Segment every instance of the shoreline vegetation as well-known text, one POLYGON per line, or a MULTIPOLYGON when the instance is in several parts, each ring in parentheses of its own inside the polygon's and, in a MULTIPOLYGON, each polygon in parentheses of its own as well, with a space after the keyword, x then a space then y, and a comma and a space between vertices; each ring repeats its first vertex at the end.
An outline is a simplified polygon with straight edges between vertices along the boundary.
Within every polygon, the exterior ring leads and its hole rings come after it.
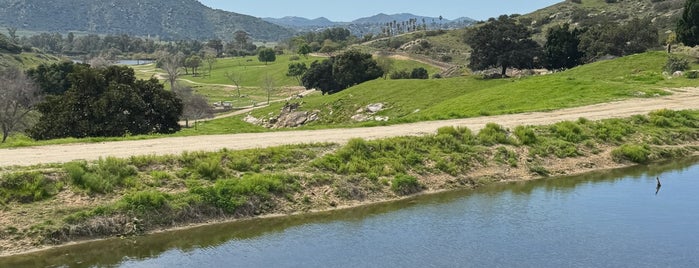
POLYGON ((331 144, 308 144, 239 151, 222 150, 210 153, 198 152, 172 156, 135 156, 127 159, 107 158, 89 162, 84 161, 1 170, 0 184, 0 256, 16 255, 62 245, 70 242, 140 235, 161 231, 235 220, 332 210, 400 199, 424 193, 432 193, 458 189, 473 189, 487 184, 512 181, 524 181, 552 176, 564 176, 695 155, 699 152, 699 110, 659 110, 646 115, 638 115, 627 118, 592 121, 582 118, 546 126, 520 126, 510 130, 493 123, 476 133, 466 128, 443 127, 435 134, 417 137, 401 137, 368 141, 355 138, 345 145, 331 144))

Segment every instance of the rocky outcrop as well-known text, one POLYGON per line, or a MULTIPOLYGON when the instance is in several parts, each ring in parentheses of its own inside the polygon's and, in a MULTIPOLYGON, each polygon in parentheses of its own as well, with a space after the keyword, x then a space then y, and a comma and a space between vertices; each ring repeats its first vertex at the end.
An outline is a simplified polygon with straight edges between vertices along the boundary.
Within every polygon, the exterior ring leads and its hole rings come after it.
POLYGON ((381 103, 373 103, 375 104, 370 104, 356 111, 355 115, 351 117, 351 119, 358 122, 375 121, 383 121, 381 122, 389 121, 390 118, 386 116, 380 116, 374 115, 377 113, 385 109, 385 104, 381 103))
POLYGON ((262 126, 273 129, 284 128, 292 128, 299 127, 308 123, 318 120, 318 115, 320 111, 314 111, 310 112, 306 111, 298 111, 301 103, 286 103, 284 107, 281 110, 280 114, 276 116, 271 116, 267 119, 259 119, 251 115, 247 115, 244 119, 245 122, 262 126))

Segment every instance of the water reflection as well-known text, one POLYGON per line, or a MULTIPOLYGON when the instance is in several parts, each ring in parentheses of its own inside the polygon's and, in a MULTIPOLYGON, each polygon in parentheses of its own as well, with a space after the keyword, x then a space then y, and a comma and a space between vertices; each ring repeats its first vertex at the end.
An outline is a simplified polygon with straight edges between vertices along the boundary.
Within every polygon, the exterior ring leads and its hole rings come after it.
MULTIPOLYGON (((54 249, 43 252, 0 259, 0 267, 94 267, 115 266, 160 258, 176 259, 189 254, 215 253, 221 249, 240 253, 244 250, 255 251, 240 245, 254 248, 258 239, 282 239, 286 235, 306 243, 328 244, 335 240, 360 244, 361 239, 369 240, 380 235, 376 229, 387 228, 385 240, 378 241, 389 243, 391 227, 381 225, 396 224, 393 220, 409 225, 395 228, 413 231, 414 237, 399 237, 414 243, 433 246, 442 245, 447 248, 440 251, 449 253, 451 249, 466 255, 465 248, 471 247, 474 252, 484 251, 485 243, 478 239, 495 239, 492 252, 504 243, 526 252, 528 247, 537 240, 541 248, 554 244, 562 250, 558 254, 567 253, 562 247, 575 247, 580 241, 566 239, 576 237, 563 229, 566 221, 576 224, 585 223, 576 228, 585 229, 600 224, 601 228, 606 224, 624 224, 638 229, 634 222, 647 213, 647 201, 629 209, 620 207, 630 193, 643 192, 646 186, 650 197, 655 181, 653 177, 662 177, 669 190, 673 187, 672 175, 683 172, 696 165, 699 159, 695 158, 668 163, 622 169, 604 172, 596 172, 578 176, 494 185, 474 191, 460 191, 428 196, 346 210, 276 218, 258 219, 200 227, 179 231, 167 232, 141 237, 100 241, 54 249), (338 232, 337 239, 315 237, 299 239, 291 236, 333 233, 338 227, 347 230, 338 232), (597 196, 577 200, 581 190, 593 187, 597 196), (623 220, 632 221, 626 223, 615 217, 605 220, 613 222, 597 222, 604 216, 617 214, 625 210, 623 220), (442 233, 415 234, 415 230, 421 230, 419 226, 434 226, 436 230, 429 230, 442 233), (536 233, 559 231, 564 237, 542 238, 536 233), (479 230, 488 238, 472 237, 465 230, 479 230), (554 205, 542 203, 540 196, 554 200, 554 205), (533 233, 518 233, 518 229, 533 228, 533 233), (561 227, 557 224, 541 225, 541 222, 560 221, 561 227), (612 186, 622 183, 632 183, 621 188, 612 186), (359 237, 343 237, 343 232, 359 237), (581 215, 600 215, 590 219, 581 215), (532 227, 520 227, 527 224, 540 225, 532 227), (468 215, 457 219, 451 215, 468 215), (494 226, 502 226, 501 229, 489 230, 494 226), (504 210, 511 215, 502 216, 504 210), (639 210, 633 214, 627 210, 639 210), (451 221, 450 225, 439 225, 451 221), (473 243, 467 239, 477 239, 473 243), (453 249, 457 245, 464 248, 453 249)), ((602 230, 591 230, 595 237, 584 237, 588 240, 598 239, 601 249, 606 245, 615 244, 606 240, 608 236, 615 237, 602 230)), ((361 254, 371 254, 375 251, 386 250, 385 255, 395 254, 396 248, 378 246, 361 254)), ((672 209, 653 211, 659 219, 673 219, 672 209)), ((289 247, 293 249, 304 248, 273 240, 280 248, 289 247)), ((482 257, 485 265, 499 260, 482 257)), ((419 250, 427 254, 435 254, 430 247, 419 250)), ((675 208, 683 213, 681 204, 675 208)), ((516 259, 516 252, 512 253, 511 258, 516 259)), ((332 256, 332 249, 326 253, 332 256)))

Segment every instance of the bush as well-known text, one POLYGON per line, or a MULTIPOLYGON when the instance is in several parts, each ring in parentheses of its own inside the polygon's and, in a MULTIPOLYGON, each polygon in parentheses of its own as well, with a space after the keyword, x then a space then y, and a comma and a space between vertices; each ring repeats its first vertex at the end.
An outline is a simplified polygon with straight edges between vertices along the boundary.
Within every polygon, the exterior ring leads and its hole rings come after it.
POLYGON ((47 199, 54 196, 60 191, 63 186, 63 183, 58 181, 54 181, 46 177, 45 175, 38 172, 27 172, 25 173, 16 173, 4 175, 0 180, 0 204, 4 204, 13 201, 24 203, 29 203, 47 199))
POLYGON ((514 133, 515 135, 522 144, 527 145, 532 145, 537 143, 537 137, 532 127, 518 126, 517 128, 516 126, 514 133))
POLYGON ((417 67, 419 68, 414 68, 411 73, 410 76, 411 79, 428 79, 429 77, 428 71, 425 68, 421 67, 417 67))
POLYGON ((512 140, 508 139, 508 134, 506 129, 499 125, 494 123, 488 123, 477 135, 479 142, 484 145, 505 144, 513 144, 512 140))
POLYGON ((393 72, 389 75, 390 79, 409 79, 411 74, 406 70, 402 70, 398 71, 395 71, 393 72))
POLYGON ((690 66, 689 61, 685 58, 678 57, 674 56, 669 56, 667 62, 665 66, 665 71, 669 72, 671 74, 678 71, 683 71, 688 70, 690 66))
POLYGON ((613 158, 618 161, 623 160, 628 160, 637 163, 646 163, 650 160, 650 156, 652 152, 650 148, 647 144, 625 144, 620 147, 613 150, 612 153, 613 158))
POLYGON ((396 194, 403 195, 407 195, 415 193, 421 191, 422 187, 418 181, 416 177, 403 174, 399 174, 393 179, 391 184, 391 188, 396 194))
POLYGON ((199 160, 196 164, 196 173, 200 175, 202 178, 210 180, 216 180, 225 175, 225 171, 221 165, 221 161, 219 157, 210 157, 209 159, 199 160))
POLYGON ((140 212, 142 213, 152 211, 156 211, 160 209, 167 204, 168 195, 154 190, 144 191, 129 194, 124 197, 119 204, 118 203, 119 208, 131 211, 140 212))
POLYGON ((96 164, 89 165, 85 162, 72 162, 65 165, 64 168, 68 174, 72 184, 78 187, 92 192, 105 194, 113 191, 115 187, 124 185, 127 179, 137 175, 137 169, 133 166, 128 164, 127 161, 111 157, 98 160, 96 164))
POLYGON ((568 142, 577 143, 587 139, 587 137, 584 132, 582 128, 577 123, 569 121, 564 121, 554 124, 550 129, 552 133, 558 137, 563 139, 568 142))
POLYGON ((685 73, 686 78, 691 79, 695 79, 699 78, 699 71, 695 70, 693 70, 685 73))

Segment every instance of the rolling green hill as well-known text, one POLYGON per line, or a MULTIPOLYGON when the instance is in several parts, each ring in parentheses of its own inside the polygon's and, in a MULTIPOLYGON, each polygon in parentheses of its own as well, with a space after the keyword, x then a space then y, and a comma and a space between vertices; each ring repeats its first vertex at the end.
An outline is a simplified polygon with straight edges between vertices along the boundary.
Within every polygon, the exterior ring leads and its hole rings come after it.
MULTIPOLYGON (((351 119, 358 109, 374 103, 383 103, 387 108, 375 115, 390 117, 389 123, 409 122, 537 111, 541 111, 586 105, 636 97, 648 97, 665 94, 661 89, 688 86, 696 86, 697 80, 666 77, 661 73, 668 56, 662 52, 650 52, 604 61, 577 67, 560 73, 516 79, 483 80, 471 77, 461 77, 446 79, 414 80, 374 80, 351 88, 330 96, 313 96, 302 99, 301 109, 305 111, 320 110, 319 119, 308 127, 316 127, 344 125, 383 124, 374 122, 358 123, 351 119)), ((278 113, 280 106, 257 110, 254 115, 262 117, 270 113, 278 113)), ((695 62, 693 68, 699 68, 695 62)))
POLYGON ((650 18, 660 31, 662 38, 662 34, 675 29, 677 19, 680 17, 685 0, 620 0, 613 3, 608 3, 604 0, 581 0, 578 3, 568 0, 543 9, 524 15, 519 18, 521 22, 531 25, 539 34, 537 39, 543 40, 547 29, 555 25, 566 23, 577 26, 588 26, 597 24, 612 23, 617 24, 625 22, 634 18, 650 18))
POLYGON ((248 31, 255 40, 280 40, 291 36, 293 31, 251 16, 211 9, 195 0, 103 0, 99 1, 83 0, 0 0, 0 27, 14 27, 25 30, 66 33, 70 31, 103 34, 124 34, 157 37, 170 40, 198 39, 203 40, 214 38, 231 39, 236 30, 248 31))

